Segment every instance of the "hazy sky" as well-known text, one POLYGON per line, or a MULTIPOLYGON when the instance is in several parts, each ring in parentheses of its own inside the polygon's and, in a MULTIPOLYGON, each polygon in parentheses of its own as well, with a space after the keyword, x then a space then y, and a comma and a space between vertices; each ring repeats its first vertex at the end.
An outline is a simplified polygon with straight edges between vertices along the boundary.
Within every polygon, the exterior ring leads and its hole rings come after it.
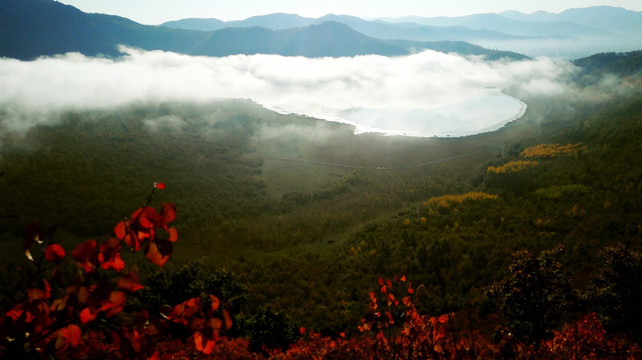
POLYGON ((86 12, 96 12, 123 16, 144 24, 159 24, 165 21, 191 17, 204 18, 217 18, 223 20, 241 20, 252 16, 280 12, 297 14, 308 17, 319 17, 330 13, 352 15, 371 18, 380 17, 398 17, 412 15, 431 17, 432 16, 457 16, 478 13, 501 12, 507 10, 516 10, 526 13, 530 13, 540 10, 558 13, 567 9, 603 5, 622 7, 636 11, 642 11, 642 0, 542 0, 538 1, 526 0, 432 0, 332 0, 317 1, 289 0, 236 0, 232 1, 208 0, 61 0, 62 3, 72 5, 86 12))

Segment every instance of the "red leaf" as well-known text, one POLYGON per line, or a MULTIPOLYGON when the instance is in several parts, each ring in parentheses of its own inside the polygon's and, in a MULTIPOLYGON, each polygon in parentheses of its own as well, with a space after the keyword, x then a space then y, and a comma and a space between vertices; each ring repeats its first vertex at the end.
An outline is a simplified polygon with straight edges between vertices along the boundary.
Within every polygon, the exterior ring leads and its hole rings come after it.
POLYGON ((158 266, 163 266, 169 259, 173 249, 172 243, 167 240, 157 239, 157 241, 149 242, 145 251, 147 259, 158 266))
POLYGON ((161 213, 162 223, 167 224, 171 222, 176 219, 176 210, 175 205, 170 203, 166 203, 161 206, 161 213))
POLYGON ((300 327, 299 332, 302 336, 304 336, 306 332, 306 328, 304 327, 300 327))
POLYGON ((194 340, 196 349, 199 351, 203 351, 203 334, 197 331, 193 334, 194 336, 194 340))
POLYGON ((141 240, 138 235, 140 234, 136 233, 130 231, 125 237, 124 240, 127 245, 135 251, 139 251, 141 247, 141 240))
POLYGON ((160 190, 164 190, 165 188, 165 183, 161 182, 154 182, 153 184, 155 188, 159 189, 160 190))
POLYGON ((211 353, 215 344, 215 341, 213 340, 208 340, 205 347, 202 352, 206 355, 212 354, 211 353))
POLYGON ((223 310, 223 315, 225 326, 226 329, 230 329, 232 327, 233 323, 228 311, 227 310, 223 310))
POLYGON ((136 212, 140 211, 139 216, 132 215, 132 219, 138 222, 142 227, 147 229, 152 228, 161 221, 161 216, 157 213, 155 209, 151 207, 143 207, 136 212))
POLYGON ((201 303, 200 298, 194 298, 187 300, 180 304, 177 305, 173 308, 172 315, 168 317, 171 318, 175 322, 187 324, 187 319, 193 317, 196 313, 200 311, 201 303))
POLYGON ((127 220, 129 221, 122 221, 117 224, 114 229, 114 232, 118 239, 123 240, 127 234, 129 230, 129 226, 131 225, 131 221, 127 220))
POLYGON ((203 343, 204 337, 202 333, 198 331, 197 330, 194 334, 194 338, 195 346, 198 351, 202 352, 207 355, 209 355, 212 351, 215 344, 215 341, 211 340, 208 339, 204 348, 203 343))
POLYGON ((64 309, 65 309, 67 300, 68 300, 68 296, 64 296, 66 297, 56 299, 52 302, 50 307, 50 311, 54 312, 56 311, 60 311, 64 309))
POLYGON ((27 289, 27 297, 28 297, 30 301, 35 301, 47 299, 51 297, 51 288, 47 280, 44 280, 45 288, 44 290, 38 289, 33 288, 27 289))
POLYGON ((83 324, 91 321, 95 320, 97 314, 92 312, 90 309, 91 308, 85 308, 80 312, 79 317, 81 321, 83 324))
POLYGON ((131 218, 133 222, 143 228, 148 229, 153 228, 158 220, 159 216, 154 208, 146 206, 140 208, 133 213, 131 218))
POLYGON ((98 311, 106 311, 105 316, 109 317, 117 314, 122 311, 122 310, 127 298, 126 294, 120 291, 112 291, 109 296, 109 300, 105 301, 98 311))
POLYGON ((406 275, 402 275, 400 279, 401 282, 405 282, 406 280, 406 275))
POLYGON ((6 314, 6 316, 12 318, 14 322, 18 320, 23 313, 25 311, 21 308, 21 304, 18 305, 18 306, 13 309, 8 311, 6 314))
POLYGON ((220 302, 218 298, 216 296, 209 294, 211 307, 212 311, 216 311, 218 308, 220 304, 220 302))
POLYGON ((446 332, 444 328, 441 326, 440 326, 436 329, 436 333, 434 337, 434 340, 437 341, 440 339, 445 337, 446 336, 446 332))
POLYGON ((146 256, 148 260, 155 264, 159 266, 163 266, 166 261, 167 261, 169 257, 166 259, 162 256, 156 244, 152 242, 152 243, 148 244, 146 251, 146 256))
POLYGON ((126 294, 120 291, 112 291, 109 298, 109 302, 115 307, 122 306, 125 302, 127 297, 126 294))
POLYGON ((218 330, 222 328, 223 324, 222 320, 218 318, 213 318, 211 319, 210 320, 210 327, 215 330, 218 330))
POLYGON ((141 285, 137 274, 133 272, 130 272, 125 275, 119 279, 117 286, 118 288, 126 291, 132 293, 138 290, 143 289, 143 286, 141 285))
POLYGON ((169 236, 168 240, 172 242, 176 242, 178 238, 177 230, 176 229, 172 227, 173 228, 169 228, 168 231, 169 236))
POLYGON ((120 255, 120 250, 121 244, 119 240, 114 238, 110 238, 99 246, 100 253, 98 255, 98 261, 103 269, 107 270, 112 269, 118 272, 123 271, 125 264, 120 255))
POLYGON ((125 337, 129 340, 131 346, 134 351, 134 352, 139 353, 141 349, 141 345, 140 340, 141 336, 139 332, 137 330, 133 330, 130 334, 130 332, 125 333, 125 337))
POLYGON ((49 261, 58 263, 65 255, 65 250, 58 244, 51 244, 46 248, 45 253, 45 258, 49 261))
POLYGON ((72 256, 75 260, 79 262, 83 262, 87 260, 93 256, 96 252, 97 244, 95 240, 88 240, 78 245, 72 252, 72 256))
POLYGON ((81 303, 85 303, 88 301, 90 294, 89 289, 85 286, 81 286, 78 290, 77 295, 78 301, 81 303))
POLYGON ((81 328, 76 325, 72 324, 67 327, 68 340, 72 347, 76 346, 82 342, 82 336, 81 338, 82 333, 81 328))
POLYGON ((119 253, 117 253, 116 256, 101 264, 101 268, 105 269, 106 270, 112 269, 118 272, 122 271, 125 267, 125 264, 121 257, 119 253))
POLYGON ((383 278, 379 277, 378 280, 377 280, 380 286, 384 286, 384 282, 383 278))
POLYGON ((439 317, 438 321, 443 324, 444 323, 448 322, 449 318, 447 314, 444 314, 439 317))

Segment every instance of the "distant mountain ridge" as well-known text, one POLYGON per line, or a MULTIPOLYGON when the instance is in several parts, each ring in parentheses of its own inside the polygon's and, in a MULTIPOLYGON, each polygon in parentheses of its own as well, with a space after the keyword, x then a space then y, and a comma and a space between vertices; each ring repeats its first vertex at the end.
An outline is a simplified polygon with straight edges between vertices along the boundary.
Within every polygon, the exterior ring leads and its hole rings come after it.
POLYGON ((185 28, 205 30, 219 30, 224 28, 260 26, 275 30, 281 30, 318 24, 329 20, 345 24, 357 31, 374 38, 419 41, 465 41, 489 48, 504 49, 521 52, 533 56, 545 55, 549 56, 580 57, 603 51, 628 51, 642 48, 642 13, 608 6, 591 7, 567 10, 557 14, 540 11, 528 15, 517 11, 508 11, 497 14, 479 14, 457 17, 438 17, 428 18, 420 17, 386 18, 375 20, 365 20, 352 16, 331 14, 318 18, 307 18, 296 15, 279 13, 251 17, 244 20, 224 22, 216 19, 189 19, 167 22, 160 25, 173 28, 185 28))
POLYGON ((509 11, 501 13, 500 15, 516 20, 526 21, 567 22, 588 26, 610 32, 619 33, 630 35, 631 32, 642 33, 642 12, 636 12, 617 7, 601 6, 594 6, 592 7, 577 9, 569 9, 557 14, 542 11, 531 14, 525 14, 515 11, 509 11))
MULTIPOLYGON (((405 55, 427 49, 446 49, 466 55, 486 55, 492 58, 524 59, 524 55, 487 49, 462 42, 453 43, 384 40, 362 34, 344 23, 329 21, 302 27, 275 30, 258 26, 225 28, 213 31, 178 29, 161 26, 142 25, 122 17, 100 14, 87 14, 74 7, 51 0, 0 0, 0 56, 29 60, 42 56, 61 54, 69 52, 78 52, 90 56, 121 56, 117 46, 122 45, 148 50, 163 50, 192 55, 223 56, 238 54, 278 54, 287 56, 332 57, 374 54, 389 56, 405 55)), ((253 18, 249 23, 260 25, 278 26, 279 21, 297 21, 303 18, 283 15, 253 18)), ((210 19, 205 22, 216 27, 218 22, 210 19)), ((204 22, 192 20, 192 25, 204 22)))

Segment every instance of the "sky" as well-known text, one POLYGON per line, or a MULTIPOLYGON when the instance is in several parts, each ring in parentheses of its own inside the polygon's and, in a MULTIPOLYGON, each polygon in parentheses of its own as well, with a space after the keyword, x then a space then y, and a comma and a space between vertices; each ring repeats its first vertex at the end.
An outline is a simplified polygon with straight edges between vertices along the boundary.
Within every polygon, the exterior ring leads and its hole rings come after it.
POLYGON ((281 12, 316 18, 330 13, 352 15, 364 18, 399 17, 414 15, 427 17, 440 16, 459 16, 480 13, 496 13, 508 10, 514 10, 529 13, 541 10, 558 13, 567 9, 604 5, 619 7, 642 12, 642 0, 636 0, 483 0, 352 0, 330 0, 318 1, 288 0, 237 0, 231 1, 209 0, 63 0, 59 2, 74 6, 85 12, 94 13, 102 13, 123 16, 140 23, 155 25, 166 21, 192 17, 197 18, 216 18, 222 20, 241 20, 253 16, 281 12))

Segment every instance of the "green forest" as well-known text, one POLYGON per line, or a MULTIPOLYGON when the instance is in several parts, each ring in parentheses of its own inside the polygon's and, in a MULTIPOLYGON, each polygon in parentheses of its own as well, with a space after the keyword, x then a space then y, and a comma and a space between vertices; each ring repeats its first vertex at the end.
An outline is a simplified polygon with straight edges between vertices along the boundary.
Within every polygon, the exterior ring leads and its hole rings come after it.
MULTIPOLYGON (((73 110, 41 115, 27 131, 10 127, 13 109, 0 109, 0 309, 6 319, 23 297, 41 299, 33 293, 48 266, 42 257, 55 263, 54 279, 74 274, 74 260, 42 251, 40 262, 27 259, 25 249, 38 256, 38 244, 24 241, 33 233, 78 258, 78 249, 90 238, 107 245, 118 232, 114 226, 128 219, 136 223, 135 209, 175 204, 176 219, 163 217, 179 235, 159 268, 133 250, 121 251, 128 270, 137 274, 143 289, 132 292, 120 313, 84 324, 96 336, 107 336, 118 321, 128 323, 143 311, 161 319, 164 309, 210 294, 225 303, 226 338, 247 340, 254 356, 282 356, 267 350, 284 349, 304 337, 310 346, 322 336, 346 342, 343 357, 358 346, 351 343, 367 332, 375 297, 401 287, 414 297, 405 312, 439 317, 435 324, 454 319, 452 333, 473 329, 498 349, 491 358, 512 358, 505 334, 534 348, 523 350, 524 358, 536 354, 540 342, 551 340, 569 324, 593 313, 608 335, 617 336, 621 350, 627 344, 630 358, 641 338, 642 249, 642 85, 637 64, 638 52, 631 61, 623 62, 620 55, 595 57, 566 96, 532 96, 513 94, 529 105, 523 117, 494 132, 459 138, 417 138, 353 133, 353 127, 302 116, 276 114, 248 100, 223 100, 206 103, 138 103, 117 108, 73 110), (615 63, 613 74, 621 76, 616 85, 599 81, 597 67, 604 73, 615 63)), ((187 339, 186 331, 170 327, 164 339, 187 339)), ((0 351, 15 351, 7 337, 0 342, 0 351)))

